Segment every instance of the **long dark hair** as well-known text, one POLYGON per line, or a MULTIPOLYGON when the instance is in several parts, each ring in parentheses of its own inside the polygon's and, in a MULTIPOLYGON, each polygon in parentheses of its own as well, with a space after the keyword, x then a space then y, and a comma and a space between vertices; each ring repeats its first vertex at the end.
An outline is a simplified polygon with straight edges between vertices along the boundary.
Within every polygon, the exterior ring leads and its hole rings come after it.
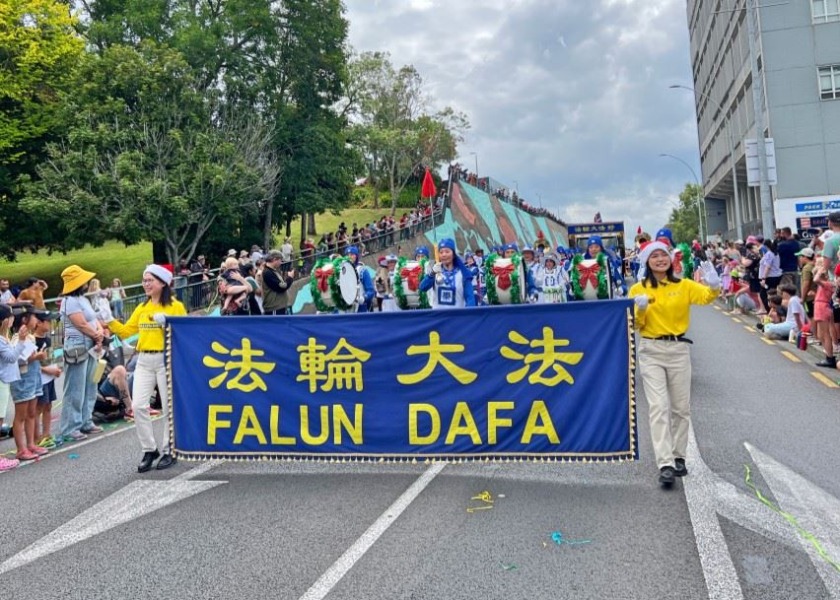
MULTIPOLYGON (((161 306, 168 306, 172 304, 172 288, 161 279, 152 273, 148 273, 163 284, 160 297, 160 302, 161 306)), ((143 302, 144 305, 151 301, 151 297, 147 297, 146 301, 143 302)))
MULTIPOLYGON (((657 288, 660 282, 656 278, 648 263, 646 266, 645 276, 643 282, 643 286, 646 287, 657 288)), ((674 275, 673 263, 670 263, 664 279, 671 283, 677 283, 681 280, 674 275)))

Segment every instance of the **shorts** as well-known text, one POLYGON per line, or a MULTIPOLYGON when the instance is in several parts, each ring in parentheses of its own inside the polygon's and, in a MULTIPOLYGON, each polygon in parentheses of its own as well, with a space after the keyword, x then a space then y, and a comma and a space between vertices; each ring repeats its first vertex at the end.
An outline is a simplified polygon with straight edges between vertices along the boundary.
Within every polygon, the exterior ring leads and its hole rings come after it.
POLYGON ((50 381, 50 382, 42 386, 41 394, 36 397, 38 405, 45 405, 50 404, 55 401, 57 397, 55 385, 55 381, 50 381))
POLYGON ((836 323, 840 322, 840 307, 835 307, 832 309, 834 322, 836 323))
POLYGON ((119 389, 107 378, 98 386, 99 393, 106 397, 110 397, 119 399, 121 396, 119 389))
POLYGON ((41 382, 40 363, 29 364, 27 371, 21 374, 21 379, 10 384, 11 393, 13 402, 17 403, 32 400, 40 393, 42 387, 41 382))
POLYGON ((814 303, 814 320, 822 322, 831 322, 833 319, 833 309, 830 303, 826 302, 816 301, 814 303))

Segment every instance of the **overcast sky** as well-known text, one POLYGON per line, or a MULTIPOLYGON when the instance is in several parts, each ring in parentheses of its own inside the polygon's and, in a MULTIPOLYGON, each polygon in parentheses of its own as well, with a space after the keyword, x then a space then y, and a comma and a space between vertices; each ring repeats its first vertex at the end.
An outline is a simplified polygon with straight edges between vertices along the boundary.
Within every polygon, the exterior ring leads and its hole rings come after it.
POLYGON ((356 51, 381 50, 390 52, 395 67, 412 63, 420 72, 437 107, 450 106, 467 114, 472 126, 461 148, 460 162, 474 171, 477 152, 479 176, 489 175, 513 188, 516 181, 521 195, 533 203, 555 210, 566 222, 589 222, 599 210, 604 220, 623 220, 631 232, 639 225, 652 233, 666 221, 681 189, 694 178, 687 167, 674 159, 658 157, 662 152, 682 158, 700 176, 697 135, 692 93, 668 88, 669 84, 692 85, 685 0, 345 0, 350 24, 350 43, 356 51))

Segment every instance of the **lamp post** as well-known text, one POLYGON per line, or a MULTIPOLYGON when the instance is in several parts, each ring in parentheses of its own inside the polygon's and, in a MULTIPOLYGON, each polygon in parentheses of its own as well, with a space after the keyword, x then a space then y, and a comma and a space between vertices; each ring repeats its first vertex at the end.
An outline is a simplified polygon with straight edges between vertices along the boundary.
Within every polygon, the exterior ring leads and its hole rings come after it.
POLYGON ((538 198, 540 208, 542 208, 542 202, 541 195, 540 193, 536 193, 536 195, 538 198))
POLYGON ((731 171, 733 182, 733 196, 735 208, 735 215, 736 237, 743 237, 741 214, 735 153, 735 142, 734 133, 732 127, 731 115, 724 108, 721 104, 714 100, 706 94, 697 91, 693 88, 686 86, 677 84, 669 86, 669 89, 682 89, 690 91, 697 96, 704 98, 716 106, 726 118, 727 137, 729 138, 729 144, 731 171))
POLYGON ((476 179, 478 179, 478 156, 477 152, 470 152, 470 155, 474 156, 475 160, 475 169, 476 179))
MULTIPOLYGON (((693 175, 699 194, 702 196, 704 192, 694 169, 686 162, 682 159, 676 156, 665 153, 659 154, 660 158, 665 157, 676 160, 683 164, 693 175)), ((697 205, 699 233, 701 243, 705 243, 702 215, 702 202, 700 197, 696 197, 695 201, 697 205)))

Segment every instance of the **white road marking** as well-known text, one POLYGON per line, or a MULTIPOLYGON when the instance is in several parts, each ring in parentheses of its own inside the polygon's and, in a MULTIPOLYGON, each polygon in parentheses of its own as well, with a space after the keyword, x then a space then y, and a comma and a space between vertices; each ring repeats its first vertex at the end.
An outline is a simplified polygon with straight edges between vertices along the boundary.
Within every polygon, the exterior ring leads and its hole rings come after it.
MULTIPOLYGON (((819 542, 826 553, 835 561, 840 561, 840 500, 813 483, 754 447, 748 443, 744 443, 776 500, 780 509, 794 516, 801 527, 813 535, 819 542)), ((832 599, 840 599, 840 574, 818 554, 817 549, 798 533, 797 538, 814 565, 832 599)))
POLYGON ((390 506, 381 515, 362 535, 309 589, 299 600, 322 600, 389 527, 443 469, 447 464, 439 461, 430 467, 390 506))
POLYGON ((137 480, 90 508, 7 560, 0 565, 0 575, 85 540, 119 525, 148 514, 166 506, 227 482, 224 481, 190 481, 190 479, 206 472, 223 461, 211 461, 167 481, 137 480))
POLYGON ((689 438, 686 460, 690 470, 689 475, 683 478, 684 491, 695 536, 696 544, 710 600, 740 600, 744 598, 737 574, 726 544, 717 515, 717 502, 714 482, 710 471, 701 458, 692 426, 689 431, 689 438))

